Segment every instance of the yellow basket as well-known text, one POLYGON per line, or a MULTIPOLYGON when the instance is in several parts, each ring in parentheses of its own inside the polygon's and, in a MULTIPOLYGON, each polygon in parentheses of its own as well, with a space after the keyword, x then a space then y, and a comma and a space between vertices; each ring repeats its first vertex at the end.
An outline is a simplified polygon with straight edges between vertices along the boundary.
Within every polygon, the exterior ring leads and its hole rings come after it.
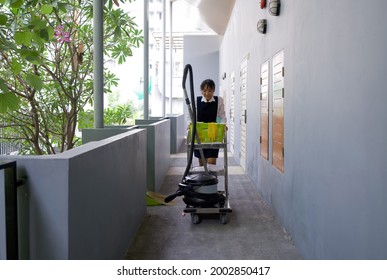
MULTIPOLYGON (((196 130, 199 137, 200 143, 202 143, 223 142, 225 130, 225 124, 211 123, 197 122, 196 126, 196 130)), ((191 139, 192 131, 192 123, 190 123, 189 126, 189 133, 188 137, 189 141, 191 139)), ((195 139, 195 144, 197 141, 195 137, 195 139)))

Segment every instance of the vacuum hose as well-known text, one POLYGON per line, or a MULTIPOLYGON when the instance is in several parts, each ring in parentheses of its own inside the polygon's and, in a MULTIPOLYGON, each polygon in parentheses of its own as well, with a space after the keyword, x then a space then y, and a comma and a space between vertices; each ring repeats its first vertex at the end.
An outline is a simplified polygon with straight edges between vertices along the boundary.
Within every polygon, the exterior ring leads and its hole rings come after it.
MULTIPOLYGON (((188 161, 183 177, 184 178, 187 176, 191 166, 194 152, 194 144, 196 132, 196 127, 197 121, 196 112, 195 97, 194 92, 193 75, 192 66, 189 64, 187 64, 184 69, 182 85, 184 91, 186 91, 185 85, 188 72, 190 72, 190 78, 189 83, 190 81, 191 104, 191 108, 192 115, 191 113, 192 123, 191 144, 189 156, 188 161)), ((187 94, 186 101, 187 106, 190 106, 190 101, 187 94)))
MULTIPOLYGON (((187 64, 184 69, 182 84, 182 87, 185 93, 186 98, 185 100, 188 107, 189 107, 190 115, 192 123, 191 144, 188 161, 183 177, 182 182, 187 175, 191 167, 194 151, 194 144, 196 132, 196 125, 197 121, 196 114, 196 110, 194 90, 193 77, 193 72, 191 64, 187 64), (190 91, 191 97, 192 103, 186 93, 186 86, 185 86, 188 73, 190 74, 189 80, 190 84, 190 91)), ((168 196, 163 200, 167 203, 171 201, 178 196, 182 196, 182 191, 180 187, 175 193, 168 196)))

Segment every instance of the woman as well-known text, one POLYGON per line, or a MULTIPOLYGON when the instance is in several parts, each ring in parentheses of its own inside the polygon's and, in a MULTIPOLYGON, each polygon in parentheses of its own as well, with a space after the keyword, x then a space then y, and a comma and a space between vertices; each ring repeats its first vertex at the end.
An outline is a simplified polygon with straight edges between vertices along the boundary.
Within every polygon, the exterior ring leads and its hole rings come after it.
MULTIPOLYGON (((226 124, 226 120, 227 122, 224 106, 223 98, 219 96, 214 96, 215 90, 215 85, 214 81, 210 79, 207 79, 202 82, 200 87, 202 96, 197 97, 196 108, 197 106, 197 121, 207 123, 211 122, 220 123, 226 124)), ((206 160, 207 164, 216 164, 218 156, 219 149, 203 149, 204 156, 206 160)), ((194 151, 196 157, 199 159, 199 163, 202 167, 203 163, 200 154, 199 149, 194 151)))

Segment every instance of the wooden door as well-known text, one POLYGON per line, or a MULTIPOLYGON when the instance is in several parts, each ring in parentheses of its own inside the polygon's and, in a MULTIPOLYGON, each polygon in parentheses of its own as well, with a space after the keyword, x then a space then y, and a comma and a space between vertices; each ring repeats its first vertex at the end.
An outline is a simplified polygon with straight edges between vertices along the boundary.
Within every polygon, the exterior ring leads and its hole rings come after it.
POLYGON ((269 94, 269 60, 261 65, 260 88, 260 154, 264 159, 268 160, 269 150, 269 94))
POLYGON ((282 51, 273 56, 273 106, 272 139, 272 146, 273 166, 279 170, 279 171, 284 172, 284 158, 285 154, 284 143, 284 52, 282 51))

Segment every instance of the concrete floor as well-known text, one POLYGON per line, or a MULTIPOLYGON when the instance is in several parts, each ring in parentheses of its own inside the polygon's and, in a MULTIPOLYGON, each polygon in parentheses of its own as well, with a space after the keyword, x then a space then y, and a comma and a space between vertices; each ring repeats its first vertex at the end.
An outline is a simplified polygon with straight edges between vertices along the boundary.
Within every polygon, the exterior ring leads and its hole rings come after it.
MULTIPOLYGON (((200 224, 192 224, 190 214, 182 215, 185 205, 181 196, 174 199, 175 205, 171 206, 148 206, 145 219, 127 253, 126 259, 137 260, 250 260, 298 260, 302 258, 292 242, 291 238, 282 228, 248 177, 229 155, 228 160, 228 179, 229 199, 232 213, 227 214, 227 224, 221 223, 219 214, 203 214, 200 224)), ((186 152, 171 155, 170 168, 159 193, 168 195, 176 191, 184 173, 187 160, 186 152)), ((224 188, 224 177, 219 176, 218 190, 224 188)), ((222 153, 218 161, 218 166, 223 166, 222 153)), ((195 166, 198 160, 194 159, 195 166)))

